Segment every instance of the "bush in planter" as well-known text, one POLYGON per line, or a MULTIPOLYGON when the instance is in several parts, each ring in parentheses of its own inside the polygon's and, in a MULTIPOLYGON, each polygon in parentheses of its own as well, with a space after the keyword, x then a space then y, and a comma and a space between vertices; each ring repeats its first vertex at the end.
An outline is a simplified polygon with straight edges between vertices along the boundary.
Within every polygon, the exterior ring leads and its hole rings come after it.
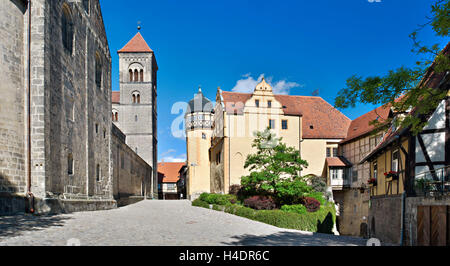
POLYGON ((254 196, 244 200, 244 206, 247 207, 258 210, 271 210, 276 208, 276 204, 274 200, 270 197, 264 196, 254 196))
POLYGON ((302 214, 307 214, 307 210, 305 206, 300 204, 296 205, 283 205, 281 209, 282 211, 286 212, 302 214))
POLYGON ((307 210, 307 211, 311 213, 316 212, 320 210, 320 206, 321 206, 320 202, 314 198, 309 197, 305 197, 304 200, 304 204, 307 210))

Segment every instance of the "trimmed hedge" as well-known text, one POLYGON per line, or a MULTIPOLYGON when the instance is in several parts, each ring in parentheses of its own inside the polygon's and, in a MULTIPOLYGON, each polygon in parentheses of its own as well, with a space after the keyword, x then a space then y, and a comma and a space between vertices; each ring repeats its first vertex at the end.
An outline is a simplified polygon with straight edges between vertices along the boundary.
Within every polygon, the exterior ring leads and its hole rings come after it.
POLYGON ((233 204, 237 202, 236 196, 232 195, 211 194, 208 193, 202 193, 199 198, 201 200, 209 204, 226 205, 233 204))
MULTIPOLYGON (((256 210, 234 204, 233 205, 229 204, 224 206, 218 205, 213 205, 213 209, 219 211, 223 211, 227 213, 253 220, 272 225, 280 228, 293 229, 297 230, 315 232, 332 234, 332 230, 336 219, 335 212, 335 208, 332 203, 327 203, 320 208, 317 212, 311 213, 307 212, 302 214, 295 212, 288 211, 286 210, 301 209, 300 207, 284 205, 282 209, 284 210, 256 210)), ((199 199, 193 201, 192 205, 209 209, 209 204, 199 199)))
POLYGON ((282 211, 294 213, 303 214, 307 214, 307 210, 305 206, 301 204, 297 204, 299 205, 283 205, 281 209, 282 211))
POLYGON ((192 206, 199 207, 208 208, 209 210, 209 204, 206 202, 201 200, 201 199, 197 199, 192 202, 192 206))

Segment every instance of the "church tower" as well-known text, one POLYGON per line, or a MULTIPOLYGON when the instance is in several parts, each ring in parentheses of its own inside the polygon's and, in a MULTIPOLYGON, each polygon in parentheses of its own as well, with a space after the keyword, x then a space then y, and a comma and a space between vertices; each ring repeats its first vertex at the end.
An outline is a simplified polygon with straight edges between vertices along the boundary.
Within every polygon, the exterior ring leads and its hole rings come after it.
POLYGON ((213 103, 203 95, 203 94, 200 88, 198 92, 189 103, 188 106, 185 117, 186 132, 187 154, 188 177, 187 182, 187 196, 192 200, 196 199, 202 193, 211 191, 209 150, 211 145, 214 109, 213 103))
POLYGON ((153 168, 152 187, 153 193, 157 193, 157 161, 157 75, 158 67, 154 52, 148 45, 139 31, 123 48, 118 51, 119 58, 120 80, 120 101, 118 105, 113 107, 117 108, 118 113, 115 120, 115 124, 121 129, 126 136, 126 144, 153 168))

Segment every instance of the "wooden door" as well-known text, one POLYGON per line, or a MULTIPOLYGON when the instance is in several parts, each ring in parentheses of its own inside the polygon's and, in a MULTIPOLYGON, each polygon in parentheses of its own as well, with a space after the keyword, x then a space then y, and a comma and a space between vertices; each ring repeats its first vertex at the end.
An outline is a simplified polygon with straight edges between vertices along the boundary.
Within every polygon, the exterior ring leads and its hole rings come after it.
POLYGON ((450 210, 450 206, 418 206, 417 225, 417 230, 418 234, 417 239, 417 244, 420 246, 443 246, 450 245, 449 236, 449 231, 450 225, 448 217, 448 214, 450 210))

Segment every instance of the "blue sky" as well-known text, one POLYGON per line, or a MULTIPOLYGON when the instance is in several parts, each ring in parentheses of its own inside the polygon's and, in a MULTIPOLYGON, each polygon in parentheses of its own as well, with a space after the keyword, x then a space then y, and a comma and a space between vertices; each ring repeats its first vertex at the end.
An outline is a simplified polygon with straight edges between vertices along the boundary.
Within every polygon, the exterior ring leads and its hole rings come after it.
MULTIPOLYGON (((332 104, 338 91, 344 87, 346 79, 355 74, 363 76, 381 74, 401 66, 413 66, 418 57, 411 53, 412 43, 408 35, 430 15, 432 0, 352 0, 318 0, 314 1, 294 0, 290 1, 248 0, 178 0, 150 1, 100 0, 113 62, 112 84, 114 90, 119 90, 118 51, 137 33, 138 20, 142 28, 141 32, 149 45, 155 52, 159 67, 158 78, 158 115, 159 161, 164 157, 166 162, 185 158, 185 141, 171 135, 171 123, 181 114, 171 114, 173 103, 189 101, 200 86, 207 97, 214 101, 217 87, 227 90, 244 90, 263 74, 270 79, 280 92, 296 95, 309 95, 318 88, 321 97, 332 104)), ((371 110, 373 106, 360 106, 352 109, 340 110, 352 120, 371 110)), ((435 37, 431 29, 424 29, 418 37, 426 43, 440 43, 443 48, 445 40, 435 37)))

